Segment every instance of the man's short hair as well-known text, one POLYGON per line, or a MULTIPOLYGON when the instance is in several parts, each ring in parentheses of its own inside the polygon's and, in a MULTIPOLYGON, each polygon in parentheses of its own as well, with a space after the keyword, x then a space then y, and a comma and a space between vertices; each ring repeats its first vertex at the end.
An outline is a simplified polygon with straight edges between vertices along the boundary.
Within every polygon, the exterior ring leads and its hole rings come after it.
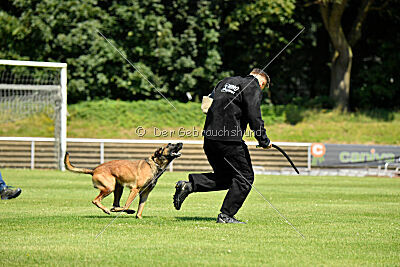
POLYGON ((270 78, 267 74, 267 73, 263 71, 264 70, 258 68, 254 68, 251 72, 251 74, 254 73, 252 74, 257 74, 263 76, 266 80, 269 85, 270 82, 270 78))

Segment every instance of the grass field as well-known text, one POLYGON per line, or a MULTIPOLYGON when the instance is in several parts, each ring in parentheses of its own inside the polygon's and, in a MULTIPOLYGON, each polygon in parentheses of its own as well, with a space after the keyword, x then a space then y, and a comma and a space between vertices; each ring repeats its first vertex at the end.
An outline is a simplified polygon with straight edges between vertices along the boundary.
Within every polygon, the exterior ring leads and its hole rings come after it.
MULTIPOLYGON (((35 171, 6 169, 1 172, 8 183, 22 188, 23 192, 19 198, 7 201, 0 201, 1 256, 0 265, 5 266, 34 265, 105 265, 125 266, 140 265, 182 265, 191 266, 200 265, 235 266, 244 265, 253 266, 268 265, 388 265, 398 266, 400 259, 400 180, 386 178, 257 176, 255 185, 306 237, 305 241, 284 222, 255 191, 251 192, 243 207, 237 215, 238 219, 249 220, 247 225, 223 225, 214 223, 225 192, 198 193, 190 195, 179 212, 174 209, 172 203, 175 181, 186 177, 185 173, 165 173, 150 196, 143 214, 143 220, 138 220, 132 215, 123 214, 112 223, 99 238, 95 238, 114 217, 105 214, 90 202, 99 193, 92 188, 90 176, 56 171, 35 171)), ((112 203, 112 195, 103 201, 109 207, 112 203)), ((122 201, 128 196, 125 191, 122 201)), ((137 199, 132 207, 136 209, 137 199)))
MULTIPOLYGON (((156 101, 152 100, 128 102, 111 100, 102 100, 100 101, 88 101, 68 106, 68 137, 83 138, 106 138, 139 139, 135 129, 140 126, 146 129, 147 133, 143 138, 148 139, 152 138, 177 139, 201 139, 201 132, 204 125, 205 115, 201 112, 200 103, 181 103, 173 101, 176 111, 164 100, 156 101), (193 131, 194 126, 199 132, 198 136, 181 135, 179 130, 182 126, 184 130, 193 131), (166 130, 167 136, 160 136, 160 130, 166 130), (174 130, 176 134, 169 134, 174 130)), ((274 141, 309 142, 400 145, 400 112, 384 111, 378 111, 343 113, 333 110, 293 108, 293 106, 273 106, 263 105, 262 109, 263 117, 269 137, 274 141)), ((54 131, 53 122, 44 115, 13 122, 0 124, 0 136, 17 136, 52 137, 54 131)), ((253 141, 254 137, 248 139, 253 141)))

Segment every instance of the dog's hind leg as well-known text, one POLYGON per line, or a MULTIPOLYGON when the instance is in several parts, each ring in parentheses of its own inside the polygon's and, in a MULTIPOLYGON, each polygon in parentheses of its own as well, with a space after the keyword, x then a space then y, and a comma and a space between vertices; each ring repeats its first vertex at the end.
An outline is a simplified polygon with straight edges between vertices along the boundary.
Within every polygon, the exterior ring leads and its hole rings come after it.
POLYGON ((100 194, 91 202, 99 208, 103 210, 105 213, 110 214, 110 210, 105 207, 105 206, 101 204, 101 201, 107 196, 114 191, 116 183, 114 177, 100 174, 97 174, 93 175, 92 180, 94 187, 100 189, 100 194))
POLYGON ((100 191, 100 194, 91 202, 99 208, 103 210, 105 213, 110 214, 110 212, 105 206, 101 204, 102 199, 103 199, 107 196, 112 192, 111 190, 107 190, 105 187, 104 189, 100 191))

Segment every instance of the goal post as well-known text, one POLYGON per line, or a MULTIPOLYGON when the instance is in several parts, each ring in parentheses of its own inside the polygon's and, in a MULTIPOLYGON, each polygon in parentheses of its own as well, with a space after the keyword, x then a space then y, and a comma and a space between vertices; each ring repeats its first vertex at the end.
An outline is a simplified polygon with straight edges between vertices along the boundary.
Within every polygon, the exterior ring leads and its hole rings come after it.
POLYGON ((5 120, 12 121, 38 113, 43 112, 49 112, 52 114, 54 121, 55 155, 58 169, 65 171, 63 160, 66 150, 67 126, 67 63, 45 62, 31 61, 9 60, 0 59, 0 67, 4 69, 0 74, 0 112, 4 115, 0 115, 0 123, 5 120), (43 74, 45 69, 52 69, 51 74, 43 74), (54 70, 57 73, 53 74, 54 70))

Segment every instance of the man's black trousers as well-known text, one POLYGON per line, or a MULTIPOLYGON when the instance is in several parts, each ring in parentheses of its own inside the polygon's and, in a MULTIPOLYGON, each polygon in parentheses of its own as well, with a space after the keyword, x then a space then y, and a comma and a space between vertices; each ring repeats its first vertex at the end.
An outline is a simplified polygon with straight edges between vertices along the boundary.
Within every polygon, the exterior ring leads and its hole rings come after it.
POLYGON ((254 174, 248 149, 244 141, 239 142, 227 141, 218 141, 205 138, 203 147, 208 160, 214 171, 213 173, 189 174, 189 181, 192 182, 194 192, 205 192, 229 189, 226 195, 220 211, 225 214, 232 216, 236 214, 244 202, 251 189, 250 183, 251 185, 254 180, 254 174))

